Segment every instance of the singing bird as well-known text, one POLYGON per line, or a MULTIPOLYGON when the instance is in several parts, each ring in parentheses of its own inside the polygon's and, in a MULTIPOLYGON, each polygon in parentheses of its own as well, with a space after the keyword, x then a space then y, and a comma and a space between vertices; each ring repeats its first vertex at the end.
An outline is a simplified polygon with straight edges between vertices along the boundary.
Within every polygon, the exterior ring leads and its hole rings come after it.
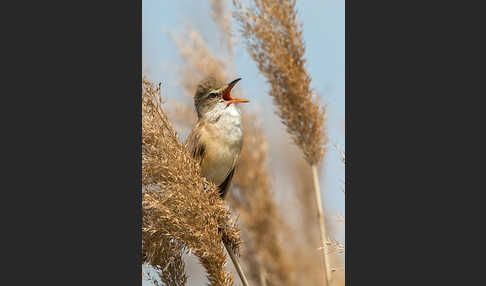
POLYGON ((234 174, 242 146, 242 138, 243 134, 242 125, 242 119, 240 111, 236 105, 240 103, 248 102, 248 100, 232 98, 230 92, 235 85, 241 78, 236 79, 226 84, 212 77, 208 77, 200 82, 197 87, 194 97, 194 102, 198 120, 194 128, 187 139, 186 143, 193 156, 200 165, 202 173, 204 177, 218 186, 221 198, 224 199, 230 186, 232 178, 234 174))

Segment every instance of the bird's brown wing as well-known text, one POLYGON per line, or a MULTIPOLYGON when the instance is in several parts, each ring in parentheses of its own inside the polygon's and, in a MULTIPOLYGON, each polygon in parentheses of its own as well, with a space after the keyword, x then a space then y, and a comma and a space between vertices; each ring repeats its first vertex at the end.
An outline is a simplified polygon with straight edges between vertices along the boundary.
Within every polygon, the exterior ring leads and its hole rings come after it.
POLYGON ((218 186, 219 190, 220 197, 224 200, 227 193, 231 184, 231 183, 235 169, 235 167, 233 167, 224 181, 218 186))
POLYGON ((194 159, 197 161, 200 166, 203 158, 206 148, 204 143, 200 140, 200 132, 195 132, 202 127, 200 122, 198 122, 195 127, 189 135, 186 141, 186 147, 190 152, 194 159))

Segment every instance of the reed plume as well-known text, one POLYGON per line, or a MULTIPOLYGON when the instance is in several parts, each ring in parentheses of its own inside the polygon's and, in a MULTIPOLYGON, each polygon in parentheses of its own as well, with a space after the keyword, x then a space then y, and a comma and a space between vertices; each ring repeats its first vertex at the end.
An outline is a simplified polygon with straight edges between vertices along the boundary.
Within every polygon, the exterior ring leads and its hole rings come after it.
POLYGON ((177 140, 177 134, 169 121, 163 109, 160 94, 160 86, 156 87, 144 78, 142 84, 142 225, 142 243, 144 259, 160 271, 161 279, 172 285, 184 285, 186 280, 181 256, 184 251, 190 251, 194 253, 206 270, 210 285, 232 285, 233 279, 224 267, 226 259, 222 245, 221 240, 225 241, 235 252, 239 252, 240 234, 235 221, 231 219, 231 212, 227 209, 224 201, 220 200, 217 188, 200 175, 200 168, 183 145, 177 140))
POLYGON ((271 86, 270 94, 278 108, 277 112, 295 142, 301 149, 310 165, 317 165, 324 155, 326 142, 323 129, 325 114, 325 110, 313 96, 314 91, 310 88, 311 78, 305 68, 305 46, 302 36, 302 25, 298 23, 296 18, 295 1, 254 0, 251 9, 244 9, 239 1, 233 0, 237 10, 235 17, 241 26, 240 30, 245 40, 247 50, 271 86))
POLYGON ((240 26, 240 31, 245 41, 247 50, 257 65, 260 71, 266 78, 271 87, 270 93, 277 108, 277 113, 286 127, 295 144, 300 147, 307 162, 311 165, 315 199, 320 229, 321 243, 323 250, 323 263, 325 270, 325 279, 326 285, 330 285, 331 273, 328 244, 320 191, 317 168, 325 153, 325 145, 327 141, 324 131, 325 108, 319 103, 318 98, 313 97, 314 91, 310 88, 311 78, 305 68, 305 46, 302 36, 302 26, 297 20, 295 0, 253 0, 250 8, 243 7, 240 1, 232 0, 237 10, 234 16, 240 26))

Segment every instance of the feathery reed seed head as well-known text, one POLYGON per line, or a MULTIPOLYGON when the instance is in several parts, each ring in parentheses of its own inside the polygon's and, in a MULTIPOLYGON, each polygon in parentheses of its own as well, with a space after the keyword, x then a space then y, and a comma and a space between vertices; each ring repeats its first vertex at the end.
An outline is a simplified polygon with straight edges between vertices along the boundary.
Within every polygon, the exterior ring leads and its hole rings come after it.
POLYGON ((296 16, 295 1, 289 0, 254 0, 251 9, 245 9, 239 1, 233 0, 237 10, 235 17, 241 26, 240 30, 246 42, 247 50, 271 86, 270 94, 278 108, 277 112, 296 144, 301 148, 307 161, 312 165, 317 165, 324 155, 326 141, 323 130, 325 115, 325 110, 313 96, 314 91, 310 87, 311 78, 305 68, 305 46, 302 36, 302 25, 298 23, 296 16))

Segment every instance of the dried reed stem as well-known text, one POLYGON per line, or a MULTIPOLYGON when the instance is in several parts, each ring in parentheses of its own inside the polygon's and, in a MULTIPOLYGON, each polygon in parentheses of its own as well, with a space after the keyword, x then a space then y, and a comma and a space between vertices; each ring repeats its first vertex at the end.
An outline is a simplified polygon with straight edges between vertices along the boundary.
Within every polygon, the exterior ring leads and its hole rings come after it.
POLYGON ((264 269, 260 269, 260 282, 261 286, 267 286, 266 279, 266 275, 264 269))
POLYGON ((241 266, 234 253, 230 246, 226 244, 226 243, 223 239, 223 242, 229 255, 231 259, 244 286, 249 286, 249 284, 245 275, 243 271, 242 270, 241 266))
MULTIPOLYGON (((298 204, 295 208, 296 219, 294 232, 295 236, 292 241, 292 245, 297 245, 292 251, 295 260, 294 265, 296 273, 299 273, 299 281, 300 285, 321 286, 325 283, 323 279, 326 271, 323 263, 322 252, 318 250, 321 246, 320 229, 317 218, 317 206, 315 196, 313 175, 311 166, 298 154, 289 154, 288 164, 293 167, 291 170, 293 183, 295 187, 292 190, 295 194, 298 204)), ((285 154, 288 150, 281 150, 285 154)))
POLYGON ((330 285, 331 277, 331 273, 329 255, 329 249, 327 241, 325 222, 322 205, 317 169, 316 165, 311 165, 312 171, 314 186, 315 197, 317 209, 317 213, 319 222, 320 230, 321 241, 323 254, 323 261, 326 272, 326 281, 328 286, 330 285))

